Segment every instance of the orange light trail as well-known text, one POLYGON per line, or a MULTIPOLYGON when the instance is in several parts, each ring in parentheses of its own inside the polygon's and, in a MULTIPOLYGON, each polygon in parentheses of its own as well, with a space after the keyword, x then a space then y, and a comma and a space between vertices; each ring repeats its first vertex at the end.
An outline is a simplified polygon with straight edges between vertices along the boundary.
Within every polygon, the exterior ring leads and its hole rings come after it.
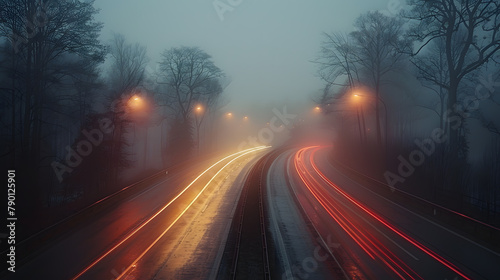
MULTIPOLYGON (((322 192, 319 188, 320 184, 307 169, 304 162, 304 152, 307 150, 312 150, 309 160, 312 167, 316 174, 333 189, 352 203, 379 222, 398 235, 425 253, 465 279, 471 279, 455 265, 417 241, 388 222, 366 206, 362 204, 336 185, 321 172, 315 163, 313 159, 316 153, 321 148, 315 147, 309 147, 299 150, 295 157, 295 165, 299 176, 311 192, 322 192), (306 181, 311 180, 302 174, 307 174, 315 183, 315 189, 310 188, 311 182, 307 183, 306 181)), ((405 279, 395 269, 402 270, 411 277, 408 273, 414 272, 404 264, 403 265, 412 271, 406 272, 399 262, 400 260, 390 252, 382 253, 387 258, 398 267, 388 267, 399 275, 401 278, 405 279)), ((336 207, 324 196, 324 197, 320 203, 331 216, 340 217, 331 209, 333 208, 340 214, 340 209, 336 207)), ((347 233, 347 230, 343 228, 347 225, 344 221, 341 226, 347 233)), ((350 233, 351 238, 355 239, 356 243, 361 244, 353 237, 350 233)), ((334 217, 334 218, 340 226, 341 223, 334 217)), ((366 253, 366 248, 360 245, 363 249, 366 253)), ((349 228, 350 231, 352 234, 353 228, 349 228)), ((317 200, 318 196, 313 194, 317 200)), ((385 261, 382 261, 387 265, 389 264, 385 261)), ((382 248, 377 245, 378 249, 382 249, 382 248)))
POLYGON ((131 269, 135 267, 137 262, 161 239, 168 231, 196 201, 198 198, 216 177, 220 173, 228 166, 233 162, 238 159, 248 154, 261 150, 268 148, 269 147, 262 146, 247 150, 242 154, 234 158, 223 166, 215 175, 213 175, 211 179, 207 182, 203 188, 198 194, 190 203, 167 228, 163 231, 161 235, 156 238, 154 242, 149 245, 147 249, 142 252, 132 263, 129 267, 122 272, 116 279, 117 280, 121 278, 131 269))
MULTIPOLYGON (((229 162, 235 161, 235 159, 247 154, 250 153, 268 148, 270 146, 258 146, 229 155, 221 159, 212 165, 204 171, 198 176, 176 196, 169 202, 157 212, 128 235, 118 243, 110 249, 95 260, 82 271, 72 278, 74 280, 79 278, 94 266, 115 250, 134 235, 145 226, 155 218, 159 215, 169 206, 175 201, 193 185, 196 181, 213 168, 220 163, 236 155, 241 155, 229 162)), ((174 222, 175 223, 186 210, 187 212, 187 207, 181 214, 174 222)), ((202 193, 205 188, 198 194, 195 199, 202 193)), ((219 170, 217 174, 221 171, 219 170)), ((211 182, 213 178, 209 181, 211 182)), ((158 241, 156 239, 155 243, 158 241)), ((222 169, 226 166, 226 164, 222 169)), ((169 228, 173 225, 172 224, 169 228)), ((192 203, 188 207, 189 207, 192 203)))

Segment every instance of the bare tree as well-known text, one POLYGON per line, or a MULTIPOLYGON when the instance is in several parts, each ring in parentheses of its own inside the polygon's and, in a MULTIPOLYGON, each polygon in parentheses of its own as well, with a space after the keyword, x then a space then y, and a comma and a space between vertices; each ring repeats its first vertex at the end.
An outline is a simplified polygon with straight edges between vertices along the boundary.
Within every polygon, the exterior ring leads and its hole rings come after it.
MULTIPOLYGON (((224 76, 223 72, 213 63, 211 56, 202 50, 196 47, 178 47, 164 51, 162 55, 163 59, 160 63, 161 74, 159 83, 166 84, 166 90, 163 95, 167 105, 174 112, 176 124, 171 128, 175 130, 173 137, 181 137, 186 138, 179 141, 176 139, 170 139, 180 144, 183 148, 177 150, 189 150, 192 143, 191 134, 193 114, 197 103, 202 103, 206 109, 219 96, 222 91, 219 79, 224 76)), ((202 119, 195 120, 195 125, 198 134, 202 119)))
POLYGON ((322 41, 320 55, 314 62, 319 65, 319 76, 327 82, 327 92, 332 85, 343 86, 349 86, 351 89, 359 80, 359 76, 357 66, 358 66, 355 53, 356 49, 352 41, 352 37, 348 35, 340 33, 331 33, 333 34, 323 33, 324 41, 322 41), (347 75, 347 83, 338 80, 343 78, 347 75))
POLYGON ((374 91, 375 107, 376 137, 377 143, 381 146, 382 142, 381 121, 381 102, 385 111, 385 141, 387 144, 387 108, 381 94, 381 87, 387 74, 395 70, 398 64, 404 60, 407 50, 410 46, 409 42, 405 37, 402 20, 394 17, 385 16, 379 11, 365 13, 359 17, 355 24, 356 31, 352 32, 351 35, 355 42, 356 49, 354 53, 356 57, 356 61, 360 66, 360 70, 365 74, 365 78, 374 91))
MULTIPOLYGON (((145 78, 145 70, 148 60, 145 47, 137 43, 133 44, 127 42, 125 37, 121 34, 115 34, 109 47, 111 59, 111 65, 108 74, 109 85, 110 92, 108 98, 112 107, 112 120, 115 126, 112 137, 111 153, 108 159, 108 164, 109 176, 108 181, 110 185, 116 185, 120 169, 130 165, 130 161, 126 159, 127 154, 126 149, 131 144, 127 142, 125 135, 133 128, 135 133, 135 123, 141 121, 141 125, 145 127, 143 137, 144 137, 143 160, 146 161, 147 151, 147 120, 137 120, 137 114, 125 114, 127 111, 128 103, 134 94, 139 94, 144 95, 142 88, 145 78)), ((140 98, 145 98, 145 96, 141 96, 140 98)), ((145 108, 140 109, 145 111, 145 108)))
MULTIPOLYGON (((500 38, 499 34, 500 24, 500 2, 493 0, 488 1, 468 0, 438 0, 434 1, 410 0, 408 4, 413 8, 403 15, 415 22, 408 34, 422 43, 415 53, 417 54, 433 40, 440 38, 445 42, 444 50, 446 58, 448 77, 446 83, 442 85, 447 91, 447 110, 453 112, 457 103, 458 89, 464 77, 476 70, 492 59, 500 48, 500 38)), ((462 121, 453 123, 454 129, 449 129, 449 146, 452 153, 460 153, 465 156, 463 137, 457 128, 461 126, 462 121)), ((456 120, 456 116, 448 116, 447 121, 456 120)))
POLYGON ((204 95, 208 95, 214 93, 210 89, 213 81, 222 77, 223 73, 213 62, 210 55, 196 47, 181 47, 167 50, 162 54, 163 59, 160 63, 160 68, 162 72, 164 83, 168 85, 172 90, 168 94, 175 104, 181 117, 186 121, 190 118, 193 108, 193 103, 198 100, 204 95))
POLYGON ((223 91, 223 87, 218 79, 213 79, 206 82, 204 89, 205 94, 200 95, 198 99, 199 104, 196 109, 195 116, 196 140, 198 154, 200 149, 200 129, 205 120, 213 110, 216 110, 218 101, 223 91))
POLYGON ((381 102, 386 113, 384 117, 386 121, 385 130, 385 139, 387 143, 387 109, 380 93, 382 84, 389 72, 394 71, 399 63, 403 61, 410 45, 408 40, 404 39, 403 24, 401 19, 386 16, 379 12, 369 12, 360 16, 355 23, 356 30, 347 35, 339 33, 324 34, 325 39, 322 43, 320 57, 314 62, 319 64, 319 76, 327 82, 321 100, 329 100, 327 95, 333 85, 340 86, 340 92, 344 93, 362 84, 372 86, 374 94, 376 133, 377 144, 382 147, 381 116, 381 102))
POLYGON ((438 109, 433 108, 429 108, 437 113, 440 119, 440 128, 446 130, 447 121, 445 123, 445 110, 447 94, 447 85, 449 81, 449 76, 445 51, 445 41, 442 39, 437 39, 428 46, 428 49, 425 55, 416 56, 411 60, 413 64, 418 70, 418 77, 422 82, 423 86, 430 89, 435 92, 439 99, 438 109))
POLYGON ((145 68, 148 62, 148 59, 146 53, 146 47, 142 46, 138 43, 132 44, 127 43, 125 37, 121 34, 115 34, 110 47, 110 54, 112 58, 112 64, 109 73, 109 77, 111 88, 117 95, 126 94, 135 88, 141 86, 145 79, 145 68))

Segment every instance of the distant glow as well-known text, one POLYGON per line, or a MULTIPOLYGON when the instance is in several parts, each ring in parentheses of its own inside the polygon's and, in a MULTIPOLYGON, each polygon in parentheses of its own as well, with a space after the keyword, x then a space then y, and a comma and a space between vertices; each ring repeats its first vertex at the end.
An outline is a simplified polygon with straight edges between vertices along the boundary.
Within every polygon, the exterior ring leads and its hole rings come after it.
POLYGON ((129 107, 133 109, 134 110, 138 110, 143 108, 144 106, 144 101, 140 96, 136 95, 134 95, 129 99, 127 103, 129 107))
POLYGON ((366 101, 366 100, 363 95, 357 94, 359 93, 354 93, 353 95, 352 93, 351 101, 353 104, 354 105, 359 106, 362 102, 366 101))
POLYGON ((195 108, 195 113, 198 114, 202 114, 203 112, 204 107, 201 105, 197 105, 195 108))
POLYGON ((243 120, 244 118, 244 120, 248 120, 248 116, 244 116, 243 120))

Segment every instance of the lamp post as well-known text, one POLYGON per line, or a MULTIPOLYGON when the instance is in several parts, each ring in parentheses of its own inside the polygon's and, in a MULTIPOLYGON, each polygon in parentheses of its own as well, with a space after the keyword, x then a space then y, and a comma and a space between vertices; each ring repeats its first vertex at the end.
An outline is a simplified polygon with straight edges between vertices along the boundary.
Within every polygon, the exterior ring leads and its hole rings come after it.
POLYGON ((366 142, 367 140, 366 127, 364 115, 364 112, 362 104, 362 96, 359 94, 355 93, 354 95, 353 93, 353 99, 356 105, 356 111, 357 115, 358 125, 360 136, 360 142, 366 142))
POLYGON ((354 94, 353 97, 354 100, 356 104, 356 112, 358 125, 360 141, 362 144, 366 136, 363 127, 362 129, 360 114, 360 106, 362 111, 362 108, 360 104, 360 97, 358 94, 354 94))
POLYGON ((204 115, 205 111, 203 106, 201 104, 197 104, 199 105, 196 105, 194 110, 195 120, 196 129, 197 139, 197 153, 199 156, 200 144, 200 129, 201 125, 204 115))
POLYGON ((151 115, 151 111, 152 109, 149 98, 147 98, 146 94, 140 91, 138 91, 126 100, 126 104, 129 118, 133 121, 134 129, 134 140, 137 135, 136 134, 137 124, 139 124, 139 127, 144 130, 144 144, 142 154, 143 152, 143 164, 145 167, 147 162, 148 148, 148 121, 151 115))
MULTIPOLYGON (((379 98, 374 98, 370 96, 364 95, 358 93, 354 93, 353 96, 354 100, 355 100, 359 107, 361 112, 361 116, 364 134, 366 140, 366 128, 364 122, 364 116, 361 98, 366 97, 374 99, 375 102, 381 102, 384 108, 385 125, 384 130, 385 150, 387 150, 388 138, 387 140, 388 132, 387 134, 388 126, 388 116, 386 103, 381 99, 379 98)), ((381 133, 379 130, 377 133, 381 133)), ((379 122, 378 118, 376 121, 379 122)), ((358 115, 358 119, 359 121, 359 117, 358 115)))

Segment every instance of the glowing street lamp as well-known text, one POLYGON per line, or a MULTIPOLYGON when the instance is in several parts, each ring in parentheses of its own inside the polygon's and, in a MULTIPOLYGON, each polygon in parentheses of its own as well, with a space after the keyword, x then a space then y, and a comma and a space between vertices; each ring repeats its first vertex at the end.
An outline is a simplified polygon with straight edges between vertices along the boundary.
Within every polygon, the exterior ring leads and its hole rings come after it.
POLYGON ((132 109, 137 110, 142 109, 144 106, 144 100, 138 95, 133 95, 127 102, 128 106, 132 109))
POLYGON ((353 101, 356 105, 356 112, 358 125, 360 136, 360 142, 367 141, 367 136, 365 120, 362 100, 363 95, 361 95, 355 92, 352 96, 353 101))
POLYGON ((195 108, 195 113, 199 114, 197 113, 202 113, 204 108, 203 107, 202 105, 197 105, 195 108))
POLYGON ((358 103, 362 102, 363 95, 357 94, 359 93, 356 93, 352 94, 352 101, 355 103, 360 104, 358 103))
POLYGON ((204 118, 204 107, 200 104, 199 104, 195 106, 194 111, 196 127, 196 135, 197 140, 196 142, 197 148, 197 152, 199 155, 200 145, 200 130, 202 122, 204 118))

